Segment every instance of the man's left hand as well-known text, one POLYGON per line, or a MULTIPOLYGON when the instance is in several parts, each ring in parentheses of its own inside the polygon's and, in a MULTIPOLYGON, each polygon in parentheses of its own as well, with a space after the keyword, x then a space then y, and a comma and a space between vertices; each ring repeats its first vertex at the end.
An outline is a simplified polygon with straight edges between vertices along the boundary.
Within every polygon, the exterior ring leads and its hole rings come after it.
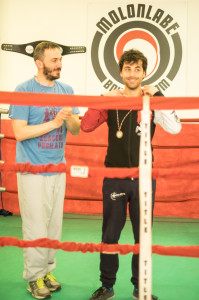
POLYGON ((158 87, 146 85, 143 87, 143 91, 144 95, 147 95, 152 96, 159 91, 157 88, 158 87))

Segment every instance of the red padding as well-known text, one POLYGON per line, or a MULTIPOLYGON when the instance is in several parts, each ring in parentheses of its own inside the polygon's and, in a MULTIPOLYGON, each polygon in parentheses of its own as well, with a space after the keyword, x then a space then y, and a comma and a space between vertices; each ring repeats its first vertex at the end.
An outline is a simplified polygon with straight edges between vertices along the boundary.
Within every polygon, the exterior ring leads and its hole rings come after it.
MULTIPOLYGON (((172 135, 165 132, 158 125, 153 141, 156 148, 154 150, 154 167, 163 168, 167 168, 169 173, 172 169, 178 166, 187 167, 196 173, 199 168, 199 148, 199 135, 198 124, 183 124, 180 134, 176 135, 172 135), (174 148, 178 146, 182 148, 174 148), (195 148, 187 148, 192 146, 195 148)), ((199 218, 199 179, 191 177, 187 174, 187 178, 182 179, 174 178, 170 178, 167 176, 157 179, 157 185, 155 205, 155 216, 171 216, 191 218, 199 218)), ((103 167, 107 144, 107 125, 103 124, 95 131, 89 134, 81 132, 77 138, 69 133, 67 139, 66 154, 66 158, 68 162, 68 168, 71 165, 88 165, 94 168, 103 167)), ((67 173, 65 202, 64 203, 64 212, 91 214, 102 214, 102 187, 103 177, 83 179, 70 177, 67 173)), ((16 174, 12 172, 2 174, 2 186, 5 186, 10 192, 3 193, 4 208, 15 213, 19 213, 19 208, 17 194, 16 174)), ((2 159, 8 163, 15 163, 15 153, 16 143, 15 139, 2 139, 2 159)), ((14 138, 14 136, 10 120, 2 120, 2 132, 14 138)))

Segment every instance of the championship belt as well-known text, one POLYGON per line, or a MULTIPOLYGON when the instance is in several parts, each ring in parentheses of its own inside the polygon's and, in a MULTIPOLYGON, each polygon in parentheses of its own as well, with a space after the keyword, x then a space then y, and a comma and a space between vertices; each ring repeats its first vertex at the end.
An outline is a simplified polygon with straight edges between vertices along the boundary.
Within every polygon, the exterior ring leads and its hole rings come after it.
MULTIPOLYGON (((5 43, 1 45, 1 49, 6 51, 10 51, 20 53, 28 56, 33 57, 33 53, 35 48, 38 44, 42 42, 47 42, 44 40, 39 40, 41 41, 37 41, 24 44, 5 44, 5 43)), ((62 45, 57 43, 57 44, 60 48, 63 57, 63 55, 64 55, 80 53, 85 53, 86 51, 86 47, 82 46, 68 46, 62 45)))

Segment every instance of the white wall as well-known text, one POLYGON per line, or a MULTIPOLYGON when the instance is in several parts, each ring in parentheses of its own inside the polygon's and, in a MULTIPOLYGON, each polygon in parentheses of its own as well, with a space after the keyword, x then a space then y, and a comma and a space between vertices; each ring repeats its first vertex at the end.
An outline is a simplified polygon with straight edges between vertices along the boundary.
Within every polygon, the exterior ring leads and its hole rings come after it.
MULTIPOLYGON (((86 1, 78 0, 69 1, 63 0, 54 1, 50 0, 0 0, 0 26, 1 30, 0 43, 6 43, 21 44, 44 39, 71 46, 76 45, 86 45, 86 39, 87 29, 86 24, 87 16, 86 18, 87 10, 86 1)), ((13 90, 17 84, 26 80, 36 74, 36 70, 33 59, 27 56, 17 53, 4 51, 0 50, 1 73, 0 84, 0 90, 13 90)), ((72 85, 78 94, 85 93, 86 54, 63 56, 62 81, 66 82, 72 85)))
MULTIPOLYGON (((89 2, 88 0, 14 0, 0 0, 0 44, 4 43, 21 44, 44 39, 71 46, 85 46, 89 48, 87 34, 88 30, 87 26, 88 14, 87 9, 89 2)), ((199 27, 199 20, 198 16, 199 8, 199 0, 185 0, 187 7, 187 23, 186 76, 186 91, 184 96, 195 96, 199 97, 199 86, 198 77, 199 61, 198 57, 199 41, 198 37, 199 27)), ((0 90, 5 91, 13 91, 18 84, 26 80, 36 74, 36 69, 33 59, 25 55, 0 50, 0 63, 1 67, 0 80, 0 90)), ((73 55, 67 55, 63 57, 63 67, 61 75, 61 80, 71 85, 74 89, 76 94, 87 94, 86 86, 89 81, 87 73, 88 60, 91 58, 86 54, 77 54, 73 55)), ((190 117, 199 118, 199 111, 179 112, 181 117, 190 117)), ((94 0, 89 3, 100 2, 102 6, 106 7, 106 3, 110 2, 114 4, 114 1, 94 0)), ((165 2, 167 0, 159 0, 158 3, 165 2)), ((179 2, 183 0, 175 0, 175 4, 179 2)))

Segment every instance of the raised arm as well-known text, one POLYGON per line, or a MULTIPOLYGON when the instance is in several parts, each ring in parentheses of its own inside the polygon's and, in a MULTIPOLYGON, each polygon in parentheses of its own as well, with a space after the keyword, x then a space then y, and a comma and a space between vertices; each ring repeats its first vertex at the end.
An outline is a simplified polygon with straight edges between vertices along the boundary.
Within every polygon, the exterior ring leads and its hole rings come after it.
POLYGON ((107 121, 108 115, 106 110, 101 110, 93 109, 89 108, 87 112, 85 114, 81 121, 81 129, 86 132, 90 132, 94 130, 98 127, 103 123, 107 121))
MULTIPOLYGON (((154 123, 157 124, 157 123, 166 131, 172 134, 178 134, 181 130, 181 125, 180 120, 177 115, 175 111, 171 110, 158 110, 154 112, 154 123)), ((156 87, 152 86, 144 86, 143 88, 144 94, 148 94, 150 96, 163 96, 163 95, 156 87)))
POLYGON ((164 130, 172 134, 178 134, 181 130, 181 125, 180 120, 177 115, 175 111, 169 110, 164 110, 160 111, 160 110, 154 112, 155 116, 154 117, 154 122, 155 124, 159 124, 164 130))
POLYGON ((21 141, 37 137, 47 133, 62 126, 64 122, 65 122, 67 129, 73 134, 78 134, 80 130, 80 123, 78 119, 77 120, 78 116, 74 115, 72 115, 72 108, 71 110, 67 107, 63 107, 57 114, 54 120, 44 123, 36 125, 28 125, 27 120, 12 119, 12 124, 16 140, 21 141))

